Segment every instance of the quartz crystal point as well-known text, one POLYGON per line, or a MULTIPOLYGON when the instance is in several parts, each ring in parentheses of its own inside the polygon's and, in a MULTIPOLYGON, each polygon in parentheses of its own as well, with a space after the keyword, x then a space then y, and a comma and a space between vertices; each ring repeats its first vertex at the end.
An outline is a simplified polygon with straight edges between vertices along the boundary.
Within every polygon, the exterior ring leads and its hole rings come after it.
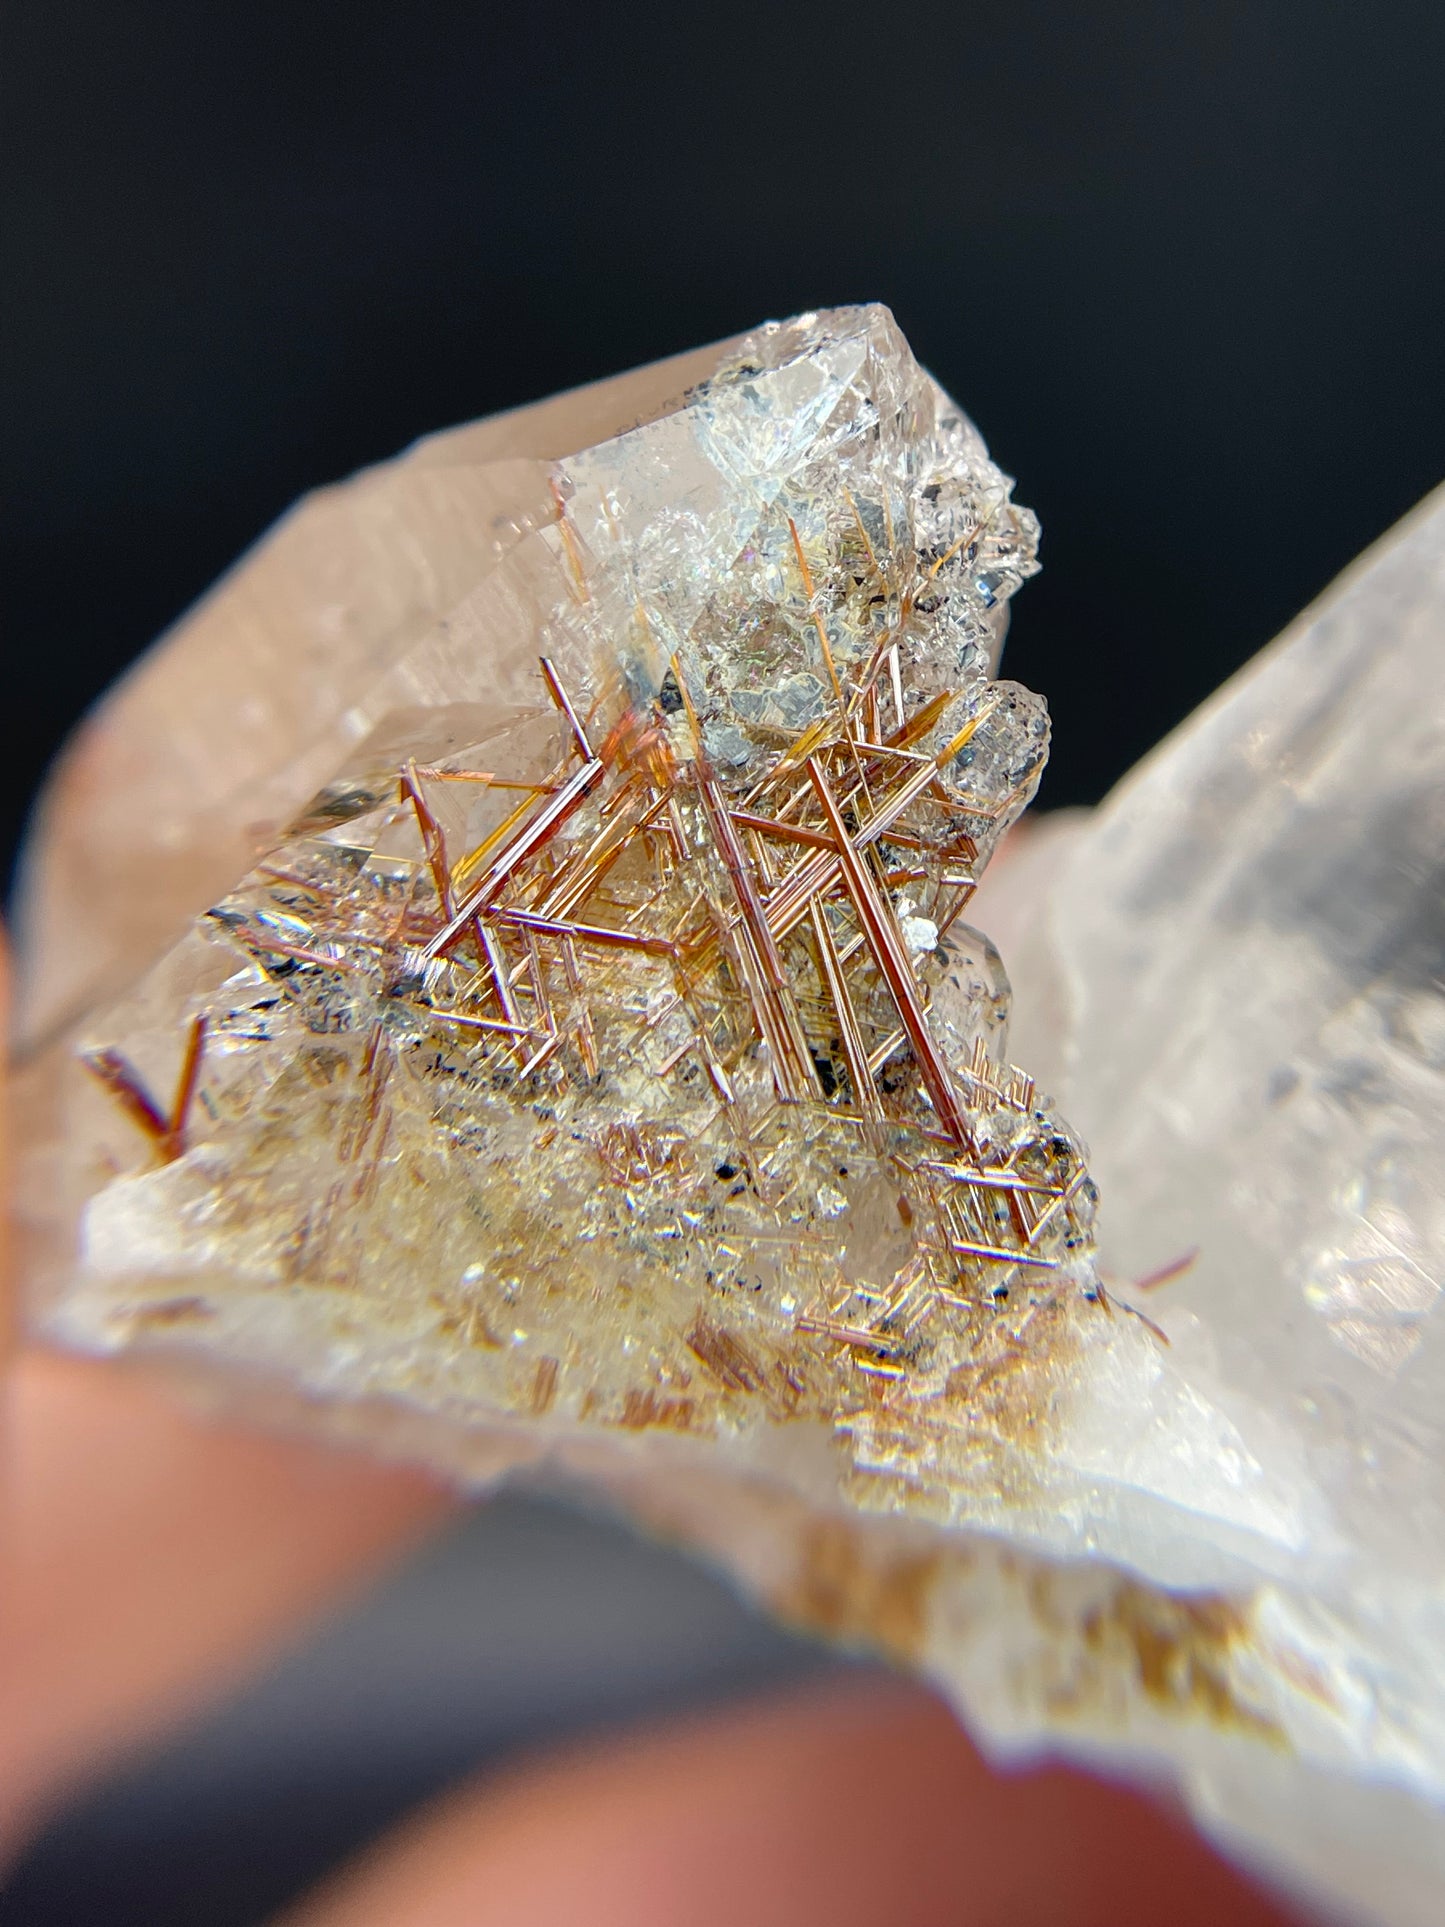
POLYGON ((1229 1836, 1263 1842, 1361 1917, 1426 1923, 1445 1918, 1445 1119, 1445 489, 1386 536, 1276 642, 1140 766, 1095 816, 1056 823, 998 884, 987 914, 1007 944, 1018 992, 1017 1043, 1087 1134, 1101 1194, 1101 1262, 1108 1277, 1144 1280, 1182 1255, 1191 1262, 1137 1299, 1169 1336, 1168 1371, 1212 1417, 1210 1442, 1179 1433, 1171 1464, 1116 1410, 1107 1447, 1116 1475, 1176 1501, 1189 1521, 1183 1564, 1172 1571, 1164 1512, 1119 1550, 1135 1569, 1244 1600, 1250 1646, 1287 1669, 1301 1691, 1273 1757, 1192 1776, 1196 1804, 1229 1836), (1226 1472, 1235 1497, 1227 1509, 1204 1503, 1200 1452, 1226 1472))
POLYGON ((1442 1869, 1441 1536, 1429 1310, 1439 1272, 1442 1006, 1427 926, 1440 823, 1440 515, 1419 521, 1083 828, 1045 833, 973 902, 983 864, 1035 790, 1048 738, 1040 699, 993 677, 1010 595, 1035 568, 1036 529, 967 420, 915 364, 884 309, 820 314, 442 437, 299 507, 101 709, 56 775, 25 875, 19 1090, 28 1127, 21 1205, 36 1328, 86 1350, 154 1355, 479 1482, 529 1464, 588 1480, 655 1528, 705 1549, 778 1610, 836 1637, 877 1645, 934 1678, 998 1754, 1049 1744, 1128 1772, 1169 1773, 1205 1824, 1282 1875, 1379 1919, 1433 1921, 1442 1869), (1101 1153, 1111 1251, 1123 1281, 1199 1255, 1158 1292, 1101 1285, 1093 1263, 1094 1190, 1080 1144, 1009 1056, 1009 983, 977 916, 991 891, 1035 1003, 1016 1018, 1101 1153))

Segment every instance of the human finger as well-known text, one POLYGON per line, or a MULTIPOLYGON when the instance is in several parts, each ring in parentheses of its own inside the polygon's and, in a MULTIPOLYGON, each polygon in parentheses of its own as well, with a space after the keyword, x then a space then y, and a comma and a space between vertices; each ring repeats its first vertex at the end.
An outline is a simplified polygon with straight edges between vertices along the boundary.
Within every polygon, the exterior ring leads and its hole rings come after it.
POLYGON ((1166 1920, 1174 1927, 1284 1927, 1287 1915, 1221 1862, 1184 1824, 1132 1793, 1057 1766, 1012 1776, 991 1772, 948 1712, 918 1687, 871 1683, 809 1691, 664 1730, 587 1746, 457 1791, 427 1809, 287 1916, 281 1927, 571 1927, 846 1927, 1021 1927, 1138 1927, 1166 1920))
POLYGON ((416 1471, 380 1465, 356 1453, 202 1418, 142 1374, 32 1349, 13 1361, 7 1393, 7 1522, 0 1585, 0 1846, 13 1847, 66 1789, 225 1691, 319 1612, 444 1518, 457 1501, 416 1471))

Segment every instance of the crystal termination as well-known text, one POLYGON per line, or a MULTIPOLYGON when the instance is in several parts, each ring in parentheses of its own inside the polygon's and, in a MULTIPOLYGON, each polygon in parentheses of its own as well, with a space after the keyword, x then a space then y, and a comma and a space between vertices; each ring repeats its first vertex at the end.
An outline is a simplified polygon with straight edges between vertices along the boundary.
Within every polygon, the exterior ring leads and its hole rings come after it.
MULTIPOLYGON (((569 597, 555 628, 597 638, 579 685, 542 655, 535 708, 443 755, 347 771, 196 931, 218 985, 190 1003, 175 1099, 163 1112, 118 1038, 87 1046, 82 1060, 131 1126, 129 1145, 108 1133, 122 1168, 89 1209, 92 1248, 134 1244, 138 1216, 181 1228, 182 1263, 114 1309, 141 1330, 209 1325, 254 1292, 319 1295, 341 1331, 360 1319, 435 1349, 438 1379, 492 1404, 597 1424, 692 1433, 818 1418, 846 1450, 849 1477, 886 1507, 893 1487, 947 1513, 952 1486, 1004 1473, 1003 1454, 1035 1420, 1029 1363, 1063 1344, 1081 1303, 1101 1303, 1088 1261, 1093 1195, 1079 1147, 1001 1055, 1006 987, 989 945, 960 921, 988 852, 1034 793, 1047 745, 1038 699, 988 677, 989 613, 1033 566, 1034 531, 957 417, 891 452, 874 408, 847 424, 854 445, 780 489, 748 533, 731 587, 670 650, 641 594, 618 641, 604 612, 618 560, 576 524, 571 477, 553 477, 553 539, 569 597)), ((797 369, 797 331, 774 330, 720 371, 692 406, 720 436, 735 396, 755 412, 766 378, 797 369)), ((613 488, 603 526, 626 516, 626 497, 613 488)))

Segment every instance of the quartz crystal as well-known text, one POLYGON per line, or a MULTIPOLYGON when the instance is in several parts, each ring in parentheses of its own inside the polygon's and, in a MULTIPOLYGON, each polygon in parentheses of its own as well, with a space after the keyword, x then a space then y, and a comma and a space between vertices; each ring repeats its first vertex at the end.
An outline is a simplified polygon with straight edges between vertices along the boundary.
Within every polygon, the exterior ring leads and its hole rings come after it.
MULTIPOLYGON (((1145 1281, 1182 1255, 1191 1262, 1137 1298, 1171 1339, 1167 1368, 1216 1419, 1213 1445, 1235 1494, 1227 1510, 1202 1504, 1197 1452, 1181 1431, 1172 1471, 1156 1454, 1136 1459, 1131 1422, 1119 1411, 1108 1451, 1189 1509, 1188 1583, 1205 1579, 1210 1557, 1242 1559, 1249 1574, 1220 1580, 1233 1596, 1247 1592, 1251 1638, 1286 1662, 1307 1695, 1273 1765, 1195 1775, 1193 1799, 1221 1831, 1282 1850, 1363 1918, 1435 1922, 1445 1909, 1445 1237, 1445 489, 1394 529, 1276 642, 1139 767, 1096 815, 1053 825, 1011 873, 1005 865, 986 913, 1006 940, 1018 992, 1016 1044, 1085 1131, 1102 1194, 1100 1260, 1107 1276, 1145 1281)), ((1162 1536, 1142 1527, 1125 1554, 1135 1567, 1168 1578, 1162 1536)))
POLYGON ((29 1125, 21 1204, 32 1317, 44 1335, 92 1351, 143 1354, 480 1483, 525 1466, 588 1482, 652 1527, 705 1550, 781 1613, 930 1675, 1000 1757, 1047 1744, 1129 1773, 1170 1775, 1198 1817, 1244 1854, 1364 1917, 1427 1920, 1445 1868, 1441 1489, 1432 1306, 1445 1230, 1432 1179, 1445 1123, 1439 917, 1441 512, 1421 517, 1091 819, 1047 829, 979 890, 983 866, 1036 789, 1049 734, 1041 699, 994 676, 1010 597, 1036 566, 1037 530, 967 419, 914 362, 885 309, 821 313, 432 441, 298 508, 100 710, 54 779, 25 876, 19 1091, 29 1125), (1095 1189, 1081 1143, 1013 1057, 1046 1070, 1105 1173, 1105 1272, 1095 1265, 1095 1189), (1001 932, 1026 995, 1012 1014, 1005 966, 980 921, 1001 932))

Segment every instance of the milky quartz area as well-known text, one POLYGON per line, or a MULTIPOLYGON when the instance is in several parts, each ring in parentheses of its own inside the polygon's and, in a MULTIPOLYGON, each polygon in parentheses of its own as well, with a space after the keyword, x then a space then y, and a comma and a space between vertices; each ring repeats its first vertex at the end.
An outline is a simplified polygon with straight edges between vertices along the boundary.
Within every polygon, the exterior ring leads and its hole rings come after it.
MULTIPOLYGON (((816 316, 447 434, 298 506, 112 695, 54 776, 23 878, 18 1087, 28 1119, 19 1203, 36 1329, 82 1349, 164 1355, 265 1413, 307 1418, 482 1483, 525 1465, 589 1483, 649 1525, 702 1549, 780 1611, 838 1638, 880 1646, 935 1680, 1000 1757, 1046 1745, 1132 1773, 1168 1777, 1215 1836, 1327 1907, 1385 1922, 1435 1921, 1445 1876, 1445 1549, 1440 1442, 1445 900, 1445 501, 1428 502, 1089 816, 1044 824, 938 945, 925 891, 960 888, 956 840, 870 857, 946 1074, 910 1084, 911 1047, 885 1058, 875 1122, 838 1124, 862 1077, 843 1040, 804 1103, 778 1104, 783 1034, 662 1092, 620 1056, 548 1097, 620 1188, 604 1224, 574 1176, 553 1195, 534 1101, 516 1143, 542 1255, 497 1276, 499 1195, 462 1123, 434 1140, 437 1076, 475 1075, 480 1055, 451 1044, 406 1084, 417 1019, 442 1000, 409 980, 384 1102, 376 1047, 347 1044, 366 988, 344 957, 334 995, 299 937, 286 959, 253 943, 278 866, 303 894, 341 854, 414 904, 429 886, 417 817, 397 808, 396 771, 495 750, 567 773, 567 728, 537 681, 544 652, 599 716, 643 716, 684 768, 678 849, 713 807, 743 808, 776 757, 806 753, 894 631, 904 640, 868 728, 941 715, 931 807, 966 822, 974 876, 1035 783, 1047 736, 1036 697, 992 681, 1010 594, 1033 568, 1033 531, 971 426, 917 367, 884 310, 816 316), (277 1256, 277 1132, 336 1133, 328 1092, 365 1067, 373 1113, 415 1094, 352 1196, 408 1263, 350 1271, 277 1256), (906 1343, 867 1295, 924 1235, 897 1178, 934 1158, 965 1201, 992 1170, 1070 1195, 1037 1232, 1037 1265, 964 1257, 953 1295, 908 1297, 906 1343), (167 1096, 197 1011, 212 1025, 182 1156, 158 1158, 93 1071, 106 1050, 167 1096), (798 1179, 713 1205, 697 1187, 753 1157, 798 1179), (1099 1293, 1078 1141, 1008 1060, 1025 1065, 1084 1138, 1099 1190, 1099 1293), (747 1249, 735 1275, 671 1260, 671 1237, 747 1249), (860 1290, 836 1316, 796 1292, 830 1263, 860 1290), (970 1153, 935 1149, 952 1092, 970 1153), (545 1250, 577 1224, 591 1245, 581 1268, 545 1250), (386 1186, 404 1168, 432 1173, 404 1210, 386 1186), (745 1149, 693 1155, 729 1129, 745 1149)), ((840 891, 806 939, 854 971, 865 1044, 887 1027, 840 891)), ((619 974, 601 1004, 637 1006, 687 1044, 653 979, 619 974)), ((784 871, 748 830, 765 897, 784 871)), ((846 782, 851 751, 836 747, 817 787, 846 782)), ((996 1233, 1023 1246, 1033 1204, 996 1233)))

